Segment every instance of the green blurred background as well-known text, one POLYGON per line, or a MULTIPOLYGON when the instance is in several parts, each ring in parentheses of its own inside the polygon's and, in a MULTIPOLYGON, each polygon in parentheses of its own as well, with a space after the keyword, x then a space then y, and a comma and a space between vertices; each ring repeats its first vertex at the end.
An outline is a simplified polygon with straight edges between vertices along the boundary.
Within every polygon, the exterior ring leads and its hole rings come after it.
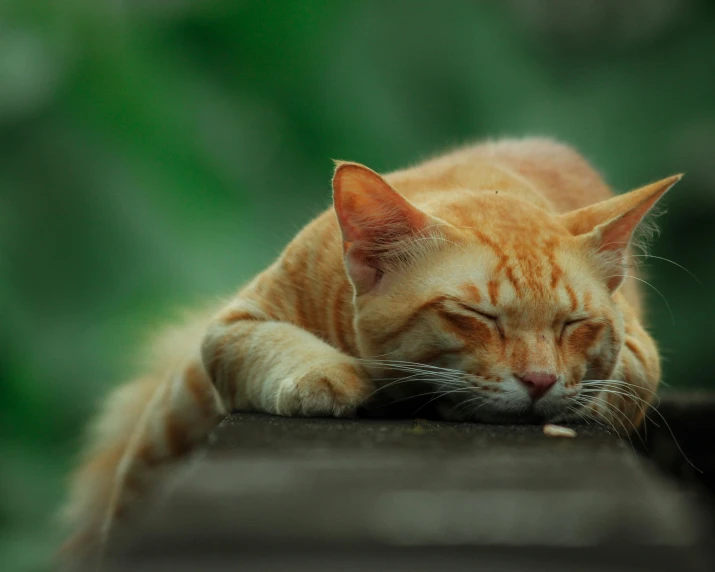
POLYGON ((676 266, 654 259, 646 273, 671 305, 674 323, 664 302, 653 294, 649 322, 663 349, 666 380, 674 390, 706 386, 713 347, 715 191, 715 3, 705 0, 318 1, 170 0, 0 1, 0 494, 0 569, 33 571, 42 565, 54 544, 52 517, 84 423, 102 395, 132 372, 132 358, 147 327, 171 316, 177 307, 229 291, 268 264, 297 229, 329 203, 331 158, 356 160, 386 172, 459 143, 488 136, 546 134, 571 142, 599 167, 617 190, 625 190, 682 170, 688 175, 667 199, 669 213, 660 220, 663 232, 651 253, 677 261, 700 277, 701 285, 676 266))

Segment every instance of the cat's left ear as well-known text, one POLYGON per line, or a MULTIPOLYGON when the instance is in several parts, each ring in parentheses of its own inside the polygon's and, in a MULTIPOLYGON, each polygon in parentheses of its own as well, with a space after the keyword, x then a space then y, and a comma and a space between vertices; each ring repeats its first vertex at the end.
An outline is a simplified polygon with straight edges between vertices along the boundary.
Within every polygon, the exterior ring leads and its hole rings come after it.
POLYGON ((601 260, 601 269, 609 289, 613 292, 621 285, 627 273, 627 251, 636 230, 661 197, 676 183, 681 179, 683 175, 675 175, 640 188, 581 209, 561 215, 561 221, 573 234, 581 238, 586 249, 597 254, 601 260))
POLYGON ((360 164, 343 162, 337 164, 333 180, 333 190, 334 206, 342 234, 345 262, 348 275, 358 295, 365 294, 375 287, 389 267, 388 260, 396 245, 408 243, 410 238, 418 234, 433 223, 430 217, 408 201, 387 183, 379 174, 360 164))

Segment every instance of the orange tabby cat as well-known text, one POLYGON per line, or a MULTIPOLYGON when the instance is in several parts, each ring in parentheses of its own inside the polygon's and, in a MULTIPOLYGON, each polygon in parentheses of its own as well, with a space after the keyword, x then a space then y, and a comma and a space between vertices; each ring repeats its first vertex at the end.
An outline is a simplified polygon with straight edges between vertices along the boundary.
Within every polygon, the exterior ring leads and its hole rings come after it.
POLYGON ((198 316, 183 328, 169 332, 147 374, 114 392, 100 416, 85 461, 77 474, 66 514, 74 535, 68 547, 90 551, 102 544, 114 519, 157 478, 158 470, 202 442, 220 417, 230 410, 259 411, 288 416, 349 416, 379 388, 432 396, 443 418, 495 422, 555 422, 594 418, 626 432, 638 426, 660 380, 658 350, 643 326, 636 279, 628 277, 631 258, 627 248, 644 216, 680 176, 674 176, 616 197, 584 159, 568 147, 545 139, 504 140, 466 148, 384 177, 355 163, 338 163, 333 180, 334 207, 316 218, 287 246, 281 257, 210 316, 198 316))

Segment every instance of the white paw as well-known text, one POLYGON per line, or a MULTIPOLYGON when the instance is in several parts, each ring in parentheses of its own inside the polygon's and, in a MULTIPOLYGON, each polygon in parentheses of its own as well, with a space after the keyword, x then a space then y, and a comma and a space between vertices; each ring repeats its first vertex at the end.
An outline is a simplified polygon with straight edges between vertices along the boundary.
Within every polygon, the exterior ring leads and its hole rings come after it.
POLYGON ((290 416, 311 416, 320 417, 331 416, 340 417, 353 416, 359 406, 375 389, 367 375, 351 363, 326 366, 313 370, 294 379, 287 379, 281 384, 276 397, 276 411, 279 415, 290 416))

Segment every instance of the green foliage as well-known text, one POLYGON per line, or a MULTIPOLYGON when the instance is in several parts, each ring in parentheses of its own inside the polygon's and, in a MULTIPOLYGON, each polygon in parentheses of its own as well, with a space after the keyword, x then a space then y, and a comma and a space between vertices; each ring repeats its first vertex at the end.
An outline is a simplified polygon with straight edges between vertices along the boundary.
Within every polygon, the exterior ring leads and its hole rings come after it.
POLYGON ((464 0, 380 2, 126 0, 122 2, 8 0, 0 5, 0 372, 0 560, 15 569, 36 569, 52 549, 51 516, 61 497, 62 481, 86 418, 105 391, 131 373, 133 355, 146 328, 170 316, 174 307, 230 291, 267 264, 299 227, 329 202, 330 157, 357 160, 384 172, 470 139, 499 135, 548 134, 576 145, 622 190, 683 170, 688 174, 667 200, 670 212, 661 219, 663 233, 652 252, 689 268, 703 283, 663 260, 649 260, 647 275, 670 304, 674 321, 660 296, 652 295, 651 327, 664 348, 666 381, 676 388, 705 386, 715 304, 710 292, 715 273, 709 253, 715 232, 715 171, 710 156, 715 143, 715 23, 710 2, 664 0, 555 3, 520 0, 490 3, 464 0))

